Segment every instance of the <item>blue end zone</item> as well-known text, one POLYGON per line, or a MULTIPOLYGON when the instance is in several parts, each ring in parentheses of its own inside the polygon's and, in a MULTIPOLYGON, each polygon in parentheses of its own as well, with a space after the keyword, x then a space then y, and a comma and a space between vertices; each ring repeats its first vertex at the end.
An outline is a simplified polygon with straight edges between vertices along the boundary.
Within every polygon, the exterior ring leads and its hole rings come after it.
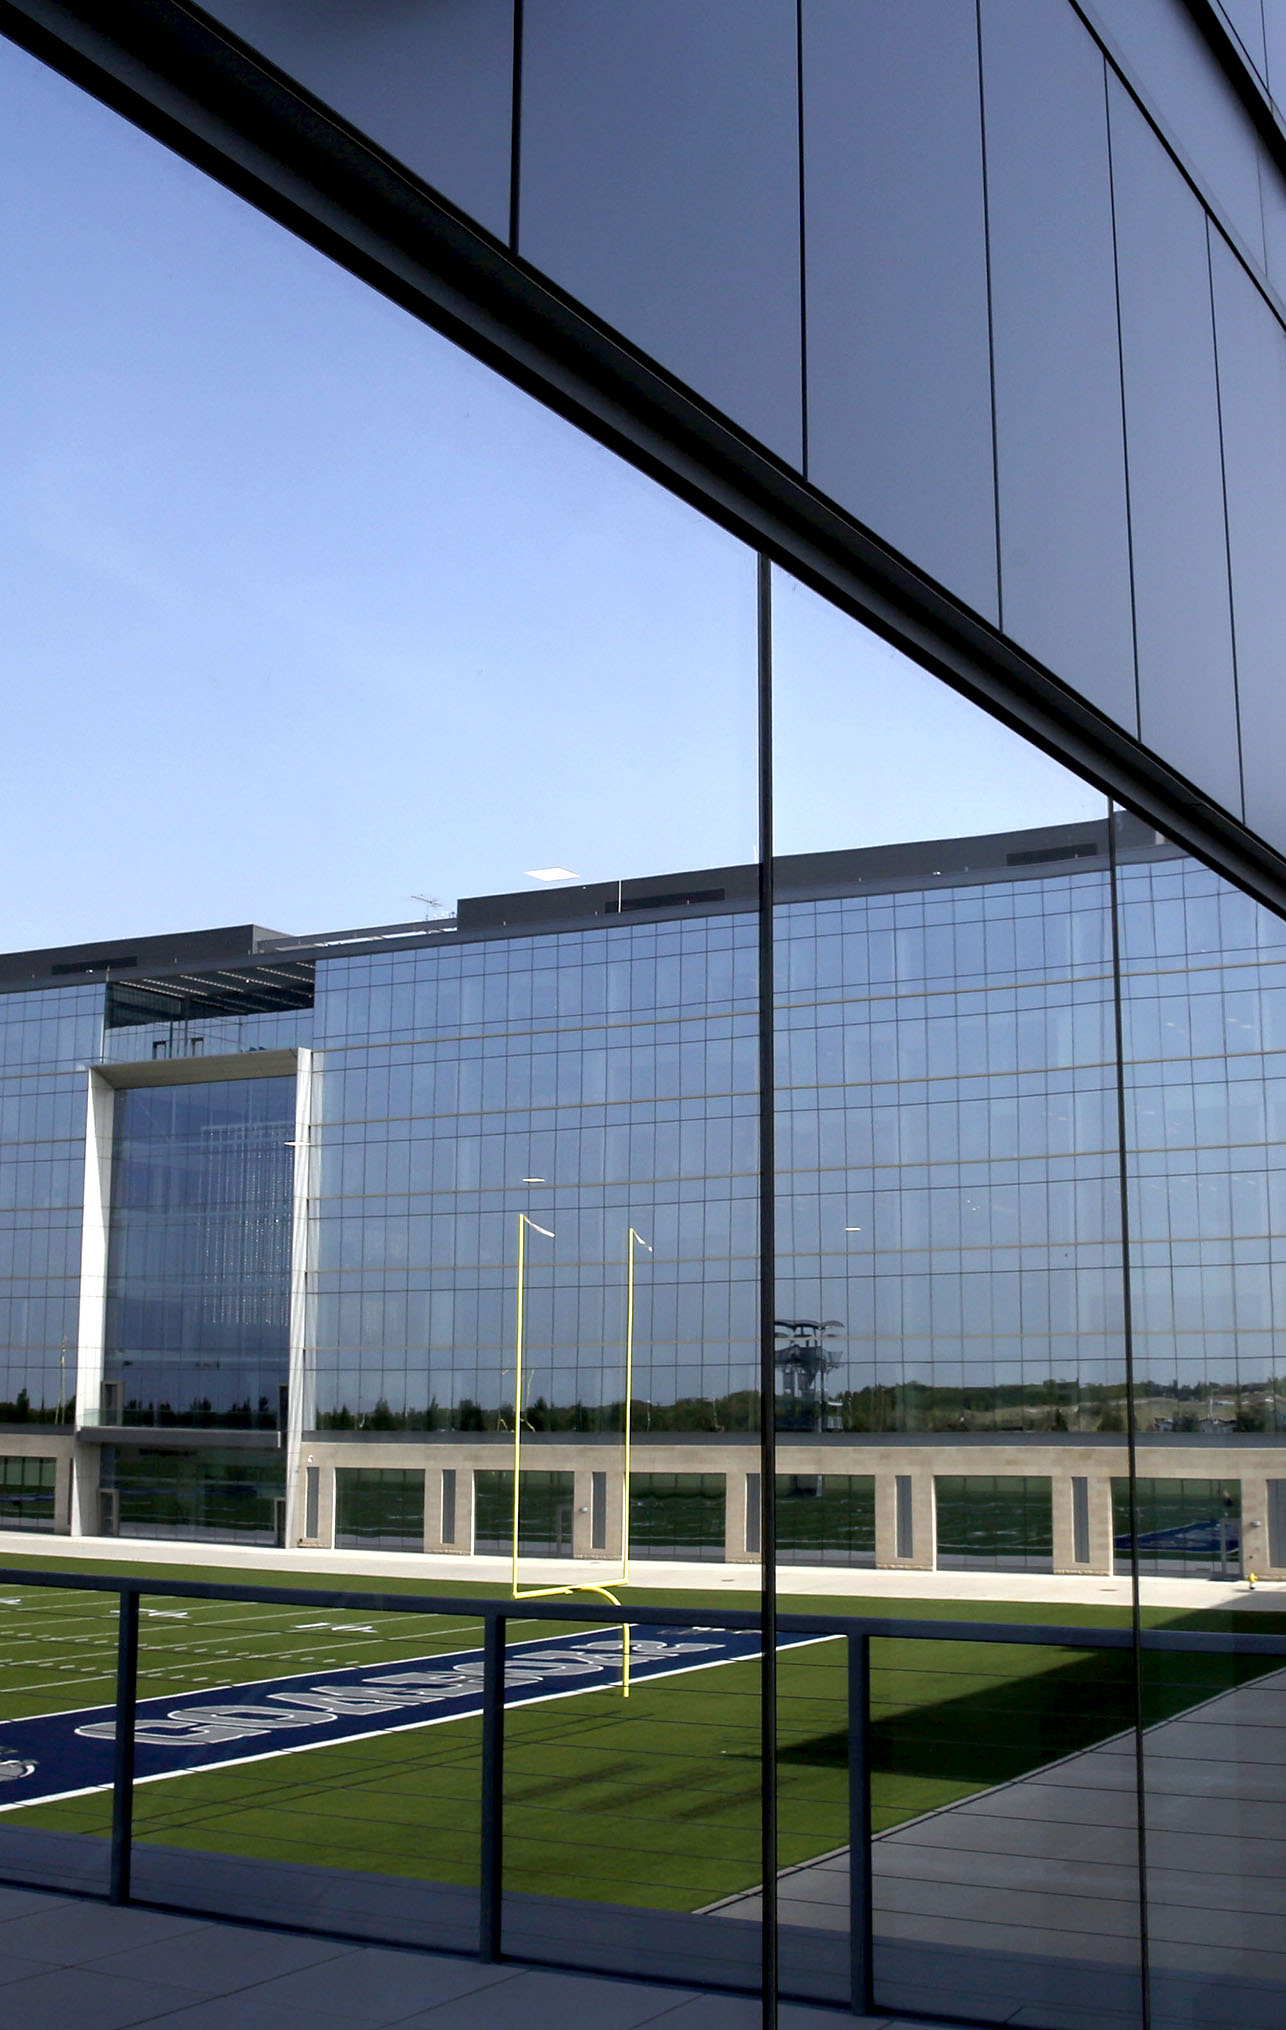
MULTIPOLYGON (((479 1715, 482 1707, 483 1651, 476 1649, 416 1661, 316 1672, 140 1701, 137 1709, 135 1774, 139 1780, 169 1777, 390 1731, 479 1715)), ((115 1729, 111 1705, 5 1723, 0 1729, 0 1810, 112 1787, 115 1729)), ((510 1645, 506 1670, 505 1707, 622 1684, 622 1637, 617 1629, 510 1645)), ((762 1652, 758 1634, 636 1625, 631 1635, 630 1685, 709 1666, 757 1658, 762 1652)), ((782 1648, 817 1638, 783 1637, 782 1648)))

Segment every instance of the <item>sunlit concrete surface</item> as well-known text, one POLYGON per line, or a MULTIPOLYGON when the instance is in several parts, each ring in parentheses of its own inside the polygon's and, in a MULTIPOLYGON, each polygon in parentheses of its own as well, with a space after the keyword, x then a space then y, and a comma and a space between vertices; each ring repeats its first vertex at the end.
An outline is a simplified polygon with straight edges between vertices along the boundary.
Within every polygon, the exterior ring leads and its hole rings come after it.
MULTIPOLYGON (((1130 1732, 884 1834, 873 1842, 877 1991, 886 2003, 928 2009, 953 2006, 989 2016, 1009 1994, 1026 2007, 1002 2020, 1072 2026, 1131 2021, 1136 2013, 1140 1939, 1138 1872, 1139 1777, 1134 1734, 1130 1732)), ((1155 2024, 1250 2025, 1277 2030, 1286 2018, 1286 1671, 1277 1671, 1144 1731, 1142 1802, 1148 1833, 1148 1941, 1155 2024)), ((835 1932, 848 1927, 849 1870, 847 1851, 787 1872, 779 1885, 781 1923, 835 1932)), ((728 1899, 725 1916, 758 1919, 759 1897, 728 1899)))
MULTIPOLYGON (((89 1569, 125 1564, 213 1567, 245 1572, 248 1583, 270 1583, 268 1579, 322 1581, 327 1574, 417 1581, 430 1592, 437 1583, 469 1581, 502 1598, 510 1589, 511 1567, 507 1559, 379 1551, 286 1549, 201 1541, 55 1537, 0 1530, 0 1563, 34 1556, 81 1562, 89 1569)), ((779 1591, 783 1598, 814 1597, 882 1601, 1004 1601, 1048 1605, 1053 1619, 1060 1604, 1129 1606, 1133 1592, 1129 1578, 1024 1572, 879 1570, 869 1567, 808 1567, 792 1565, 778 1568, 779 1591)), ((1262 1612, 1286 1612, 1286 1581, 1260 1582, 1252 1588, 1242 1579, 1146 1577, 1139 1584, 1144 1605, 1180 1610, 1241 1608, 1262 1612)), ((672 1562, 648 1559, 631 1565, 631 1586, 641 1591, 728 1591, 757 1597, 760 1577, 758 1565, 672 1562)), ((620 1562, 523 1558, 522 1578, 533 1585, 620 1585, 620 1562)))

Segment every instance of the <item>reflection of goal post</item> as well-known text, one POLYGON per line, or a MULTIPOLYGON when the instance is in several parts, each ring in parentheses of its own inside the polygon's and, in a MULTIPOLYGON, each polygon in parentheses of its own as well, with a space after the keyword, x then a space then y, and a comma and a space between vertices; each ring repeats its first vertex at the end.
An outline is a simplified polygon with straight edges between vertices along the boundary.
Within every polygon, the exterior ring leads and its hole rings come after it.
MULTIPOLYGON (((582 1591, 597 1593, 614 1605, 621 1604, 606 1586, 585 1582, 553 1587, 521 1588, 519 1577, 520 1537, 520 1485, 524 1404, 526 1230, 554 1240, 553 1230, 542 1227, 525 1212, 518 1213, 512 1492, 512 1552, 511 1595, 515 1600, 542 1597, 559 1597, 582 1591)), ((629 1529, 636 1245, 651 1252, 651 1245, 631 1226, 628 1231, 625 1348, 625 1369, 621 1560, 621 1574, 612 1585, 629 1583, 629 1529)), ((629 1629, 622 1625, 623 1662, 622 1693, 629 1697, 629 1629)))

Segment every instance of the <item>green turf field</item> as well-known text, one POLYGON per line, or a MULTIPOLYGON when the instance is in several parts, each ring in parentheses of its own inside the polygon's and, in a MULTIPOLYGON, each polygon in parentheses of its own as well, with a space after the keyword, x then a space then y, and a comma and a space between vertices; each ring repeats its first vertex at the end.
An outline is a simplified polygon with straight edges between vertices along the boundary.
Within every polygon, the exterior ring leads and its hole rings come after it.
MULTIPOLYGON (((596 1691, 512 1711, 506 1724, 506 1882, 510 1888, 682 1910, 696 1909, 759 1881, 758 1664, 733 1663, 637 1687, 627 1705, 616 1692, 596 1691)), ((464 1883, 477 1880, 480 1723, 467 1718, 138 1786, 135 1837, 171 1846, 464 1883)), ((877 1639, 873 1646, 873 1810, 877 1832, 1120 1732, 1132 1723, 1127 1654, 877 1639)), ((149 1598, 141 1622, 140 1695, 175 1693, 297 1672, 424 1657, 479 1644, 481 1630, 469 1597, 488 1588, 434 1584, 433 1591, 459 1598, 460 1614, 440 1618, 149 1598)), ((781 1655, 779 1762, 782 1866, 789 1866, 846 1844, 846 1669, 842 1643, 825 1642, 781 1655)), ((114 1679, 116 1605, 107 1595, 0 1588, 0 1722, 111 1701, 114 1679)), ((1159 1719, 1269 1667, 1272 1662, 1166 1658, 1146 1696, 1146 1719, 1159 1719)), ((1123 1625, 1124 1609, 925 1601, 896 1604, 898 1616, 1123 1625)), ((102 1794, 0 1814, 0 1824, 104 1833, 111 1802, 102 1794)), ((146 1566, 145 1575, 270 1585, 275 1575, 146 1566)), ((727 1594, 663 1593, 638 1585, 629 1598, 701 1607, 734 1605, 727 1594)), ((888 1614, 891 1604, 849 1599, 795 1603, 803 1610, 888 1614)), ((523 1623, 517 1611, 510 1640, 551 1635, 577 1623, 523 1623)), ((1152 1624, 1227 1625, 1228 1616, 1152 1613, 1152 1624)), ((374 1581, 317 1575, 316 1586, 360 1592, 374 1581)), ((1235 1626, 1281 1628, 1280 1617, 1237 1615, 1235 1626)), ((379 1591, 423 1591, 418 1581, 378 1581, 379 1591)), ((77 1569, 42 1556, 23 1563, 77 1569)))

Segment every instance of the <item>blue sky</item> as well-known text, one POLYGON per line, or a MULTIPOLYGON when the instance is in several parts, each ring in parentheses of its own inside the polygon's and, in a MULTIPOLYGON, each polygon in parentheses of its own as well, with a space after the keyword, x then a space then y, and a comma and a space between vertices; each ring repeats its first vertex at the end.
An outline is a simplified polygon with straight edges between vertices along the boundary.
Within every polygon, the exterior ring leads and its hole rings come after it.
MULTIPOLYGON (((295 932, 414 918, 418 901, 530 886, 526 869, 559 865, 594 880, 745 860, 754 853, 754 565, 743 546, 12 46, 0 42, 0 258, 6 278, 5 371, 0 377, 0 609, 6 676, 0 847, 11 876, 0 903, 0 950, 251 920, 295 932)), ((777 848, 791 852, 1064 821, 1102 812, 1102 799, 800 587, 782 580, 777 600, 777 848)))

